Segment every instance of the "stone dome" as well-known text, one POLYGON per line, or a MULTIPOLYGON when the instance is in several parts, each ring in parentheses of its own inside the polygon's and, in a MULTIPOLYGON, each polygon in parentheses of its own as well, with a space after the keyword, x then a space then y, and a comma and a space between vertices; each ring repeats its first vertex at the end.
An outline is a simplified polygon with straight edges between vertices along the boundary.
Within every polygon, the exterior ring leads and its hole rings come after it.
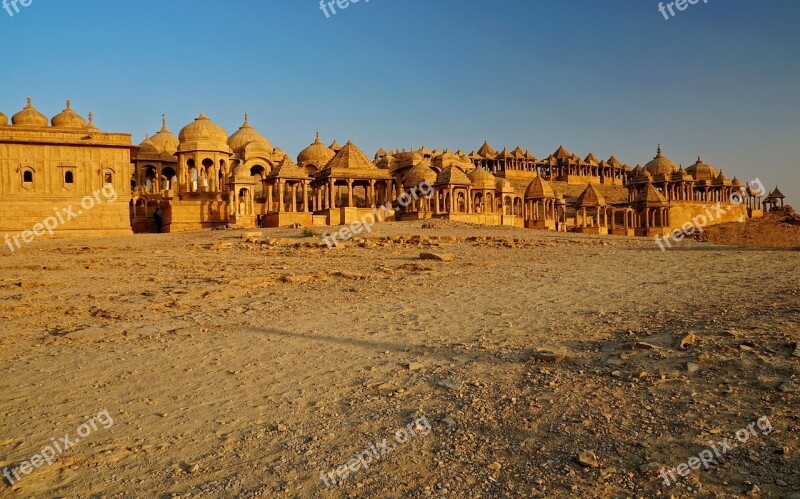
POLYGON ((438 175, 435 182, 436 185, 456 185, 469 186, 471 183, 465 172, 456 166, 447 166, 438 175))
POLYGON ((434 165, 440 168, 444 168, 450 166, 457 166, 463 169, 472 167, 472 162, 467 158, 462 157, 453 153, 448 149, 439 154, 434 156, 432 161, 434 165))
POLYGON ((511 193, 515 192, 514 188, 510 182, 506 179, 501 177, 496 177, 496 188, 499 192, 504 193, 511 193))
POLYGON ((678 170, 678 168, 676 164, 664 156, 660 144, 657 150, 657 154, 654 159, 645 165, 645 170, 653 176, 660 175, 664 175, 668 176, 678 170))
POLYGON ((4 113, 0 112, 0 126, 4 126, 8 125, 8 118, 4 113))
POLYGON ((489 189, 494 190, 496 187, 496 180, 495 176, 480 166, 471 171, 468 177, 472 185, 480 189, 489 189))
POLYGON ((316 139, 313 143, 298 154, 297 159, 297 163, 302 165, 315 164, 319 166, 324 166, 335 156, 335 152, 320 141, 318 130, 316 134, 316 139))
POLYGON ((27 106, 21 111, 12 116, 12 121, 13 125, 36 126, 44 127, 48 126, 49 122, 46 116, 40 113, 37 109, 32 106, 32 102, 30 97, 27 98, 27 106))
POLYGON ((706 181, 713 182, 718 177, 719 173, 718 169, 711 165, 704 163, 700 157, 698 157, 697 162, 686 169, 687 172, 697 181, 706 181))
POLYGON ((53 127, 64 128, 86 128, 86 120, 73 111, 71 107, 71 101, 67 100, 66 103, 66 109, 52 118, 51 123, 53 127))
POLYGON ((437 179, 437 173, 429 167, 421 163, 418 163, 407 171, 403 178, 403 186, 408 188, 418 186, 425 182, 431 185, 435 183, 437 179))
POLYGON ((173 154, 177 151, 179 144, 179 140, 172 132, 167 129, 166 121, 166 117, 162 115, 162 129, 152 137, 149 140, 155 149, 157 154, 173 154))
POLYGON ((260 134, 249 124, 248 115, 245 113, 245 120, 242 126, 232 135, 227 139, 227 143, 234 153, 239 153, 243 151, 246 146, 252 142, 255 142, 265 149, 269 151, 274 149, 267 139, 260 134))
POLYGON ((227 134, 223 128, 215 124, 202 113, 200 116, 181 130, 179 134, 179 142, 204 141, 209 141, 227 143, 227 134))

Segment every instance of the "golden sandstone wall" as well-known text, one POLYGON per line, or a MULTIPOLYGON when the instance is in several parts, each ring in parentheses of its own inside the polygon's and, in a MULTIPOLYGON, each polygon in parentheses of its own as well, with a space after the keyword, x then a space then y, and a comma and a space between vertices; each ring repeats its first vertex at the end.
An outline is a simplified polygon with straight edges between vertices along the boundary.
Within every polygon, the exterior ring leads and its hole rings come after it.
POLYGON ((35 237, 51 237, 87 235, 131 235, 129 208, 131 168, 130 161, 130 134, 111 134, 85 128, 71 130, 48 127, 0 126, 0 235, 19 236, 18 241, 30 242, 31 234, 25 231, 36 232, 35 237))
POLYGON ((744 222, 748 220, 748 215, 746 206, 742 204, 736 205, 732 203, 719 203, 719 209, 715 208, 716 203, 691 202, 682 201, 670 203, 669 224, 670 228, 675 229, 681 228, 685 224, 689 223, 695 226, 707 226, 731 222, 744 222))
POLYGON ((228 220, 228 203, 221 200, 200 200, 184 199, 179 202, 171 203, 163 215, 163 232, 175 232, 207 229, 226 224, 228 220))

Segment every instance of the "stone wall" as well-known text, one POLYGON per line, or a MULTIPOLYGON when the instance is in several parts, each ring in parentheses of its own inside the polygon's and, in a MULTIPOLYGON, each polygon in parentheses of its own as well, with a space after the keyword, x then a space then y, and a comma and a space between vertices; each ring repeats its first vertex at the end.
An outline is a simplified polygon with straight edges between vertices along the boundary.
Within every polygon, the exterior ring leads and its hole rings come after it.
POLYGON ((49 127, 14 127, 0 127, 0 234, 15 234, 31 231, 42 232, 37 224, 47 225, 47 231, 36 237, 62 237, 92 235, 132 235, 129 211, 131 166, 130 161, 131 146, 129 134, 111 134, 89 129, 57 129, 49 127))
POLYGON ((686 223, 695 220, 703 226, 710 225, 714 225, 731 222, 744 222, 748 220, 748 215, 746 206, 742 204, 736 205, 729 203, 720 203, 720 208, 726 212, 720 215, 713 207, 716 203, 711 203, 684 201, 673 201, 670 205, 669 226, 673 229, 680 228, 686 223))

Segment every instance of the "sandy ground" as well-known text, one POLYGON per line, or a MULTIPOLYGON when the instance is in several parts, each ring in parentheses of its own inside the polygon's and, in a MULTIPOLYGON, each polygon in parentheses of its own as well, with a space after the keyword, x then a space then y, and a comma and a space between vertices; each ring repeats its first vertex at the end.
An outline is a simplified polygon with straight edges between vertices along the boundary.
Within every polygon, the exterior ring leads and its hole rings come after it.
POLYGON ((686 241, 663 253, 651 240, 552 234, 535 231, 447 224, 391 223, 377 227, 369 240, 334 250, 319 248, 319 238, 299 238, 300 230, 264 230, 268 244, 244 242, 238 230, 124 238, 42 241, 0 258, 0 388, 0 467, 18 466, 66 434, 77 442, 11 486, 0 485, 0 497, 740 497, 800 497, 800 390, 800 275, 797 251, 742 249, 686 241), (738 444, 711 464, 668 486, 659 475, 660 467, 675 468, 725 437, 738 444), (773 431, 756 426, 741 443, 735 434, 762 417, 773 431), (452 253, 453 262, 420 260, 420 252, 452 253), (338 483, 326 487, 320 473, 332 472, 338 483), (367 448, 363 462, 338 470, 367 448), (681 350, 680 341, 692 332, 696 341, 681 350))

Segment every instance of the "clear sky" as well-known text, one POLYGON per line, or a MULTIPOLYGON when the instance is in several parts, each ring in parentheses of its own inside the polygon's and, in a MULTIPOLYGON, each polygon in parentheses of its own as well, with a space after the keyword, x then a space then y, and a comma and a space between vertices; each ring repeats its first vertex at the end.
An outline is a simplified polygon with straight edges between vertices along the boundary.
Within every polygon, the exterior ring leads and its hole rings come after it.
POLYGON ((0 110, 9 116, 22 108, 29 94, 39 110, 50 117, 62 110, 67 97, 82 115, 93 109, 96 123, 103 130, 132 132, 135 144, 159 129, 162 112, 175 133, 203 111, 231 134, 241 125, 243 112, 250 112, 251 123, 274 144, 293 155, 311 142, 318 127, 325 142, 352 140, 370 156, 379 148, 428 147, 474 150, 486 139, 496 148, 521 146, 544 158, 562 144, 576 154, 607 158, 612 154, 631 166, 651 160, 660 141, 669 158, 688 167, 698 156, 744 181, 758 176, 771 189, 776 183, 797 207, 800 201, 800 0, 702 0, 666 21, 653 0, 362 0, 326 18, 317 0, 90 0, 72 1, 34 0, 12 17, 0 9, 0 110))

